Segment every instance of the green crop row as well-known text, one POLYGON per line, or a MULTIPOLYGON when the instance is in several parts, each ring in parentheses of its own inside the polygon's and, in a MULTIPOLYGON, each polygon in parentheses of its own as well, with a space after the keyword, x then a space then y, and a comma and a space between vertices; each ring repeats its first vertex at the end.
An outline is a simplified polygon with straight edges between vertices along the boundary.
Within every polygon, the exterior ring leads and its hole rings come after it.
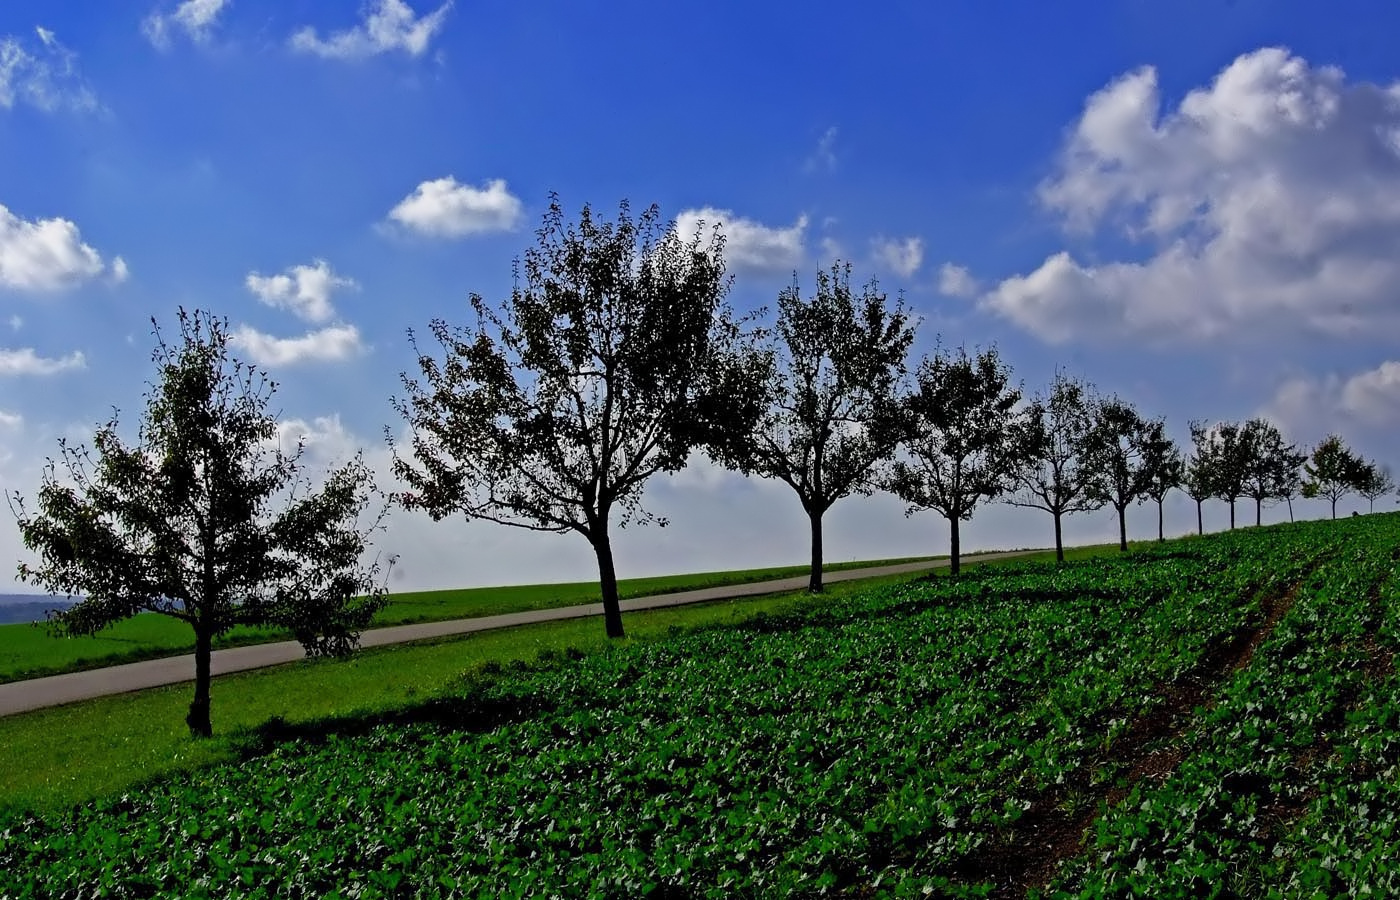
MULTIPOLYGON (((887 589, 742 627, 721 628, 498 677, 471 690, 469 709, 455 720, 379 726, 368 733, 291 741, 240 765, 207 769, 44 820, 18 814, 0 825, 0 896, 441 897, 826 896, 844 892, 873 896, 986 895, 997 879, 979 861, 1011 851, 1026 813, 1070 784, 1130 789, 1129 799, 1098 816, 1094 848, 1063 877, 1064 893, 1119 889, 1137 865, 1130 823, 1152 822, 1166 836, 1182 813, 1143 804, 1155 795, 1204 797, 1225 815, 1200 821, 1225 853, 1237 852, 1235 806, 1210 793, 1215 742, 1236 742, 1240 755, 1276 747, 1276 761, 1230 762, 1223 773, 1279 770, 1315 744, 1329 710, 1294 703, 1297 691, 1370 710, 1365 681, 1331 677, 1332 647, 1351 660, 1368 625, 1352 622, 1353 641, 1318 640, 1308 629, 1340 629, 1324 612, 1379 581, 1393 591, 1390 555, 1400 518, 1251 530, 1178 542, 1130 556, 1065 565, 1021 564, 887 589), (1261 604, 1302 583, 1294 606, 1247 667, 1229 677, 1192 733, 1195 749, 1165 784, 1129 784, 1113 764, 1114 747, 1132 724, 1164 702, 1162 688, 1198 671, 1210 654, 1261 617, 1261 604), (1276 682, 1273 705, 1246 715, 1247 700, 1276 682), (1311 668, 1285 676, 1276 672, 1302 656, 1311 668)), ((1372 756, 1393 753, 1393 718, 1345 719, 1372 756)), ((1346 816, 1317 807, 1317 827, 1360 833, 1346 816)), ((1184 871, 1160 867, 1158 885, 1186 884, 1184 871)), ((1362 607, 1388 609, 1387 596, 1362 607)))

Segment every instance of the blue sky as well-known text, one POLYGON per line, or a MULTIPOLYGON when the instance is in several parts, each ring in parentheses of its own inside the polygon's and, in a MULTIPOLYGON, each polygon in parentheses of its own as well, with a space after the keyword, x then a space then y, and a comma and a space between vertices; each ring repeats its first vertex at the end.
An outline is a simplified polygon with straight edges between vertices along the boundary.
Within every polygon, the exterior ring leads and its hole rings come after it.
MULTIPOLYGON (((412 362, 404 332, 436 316, 466 322, 468 292, 499 300, 509 292, 512 259, 528 246, 552 190, 572 214, 585 202, 611 215, 622 198, 688 225, 700 217, 723 222, 738 308, 770 305, 795 271, 805 286, 836 257, 905 298, 923 320, 915 355, 943 343, 997 346, 1032 392, 1061 367, 1164 417, 1182 442, 1188 420, 1270 416, 1300 445, 1337 430, 1366 455, 1391 464, 1400 403, 1400 67, 1385 36, 1398 33, 1400 10, 1386 2, 1004 2, 589 4, 374 0, 363 4, 273 0, 106 0, 101 8, 74 0, 6 0, 0 25, 0 486, 31 496, 60 436, 82 439, 117 406, 134 426, 150 369, 150 316, 172 328, 178 305, 203 307, 230 318, 242 356, 264 363, 281 385, 277 405, 288 436, 306 436, 313 463, 331 463, 362 447, 392 490, 382 429, 401 427, 388 401, 412 362)), ((613 540, 621 576, 802 561, 806 552, 803 514, 789 489, 724 473, 700 459, 681 474, 652 483, 646 503, 672 525, 621 531, 613 540)), ((398 513, 379 545, 401 556, 398 589, 595 577, 585 541, 398 513)), ((827 516, 831 560, 946 551, 946 526, 931 512, 906 519, 896 499, 844 499, 827 516)), ((1048 515, 996 505, 974 516, 964 547, 1044 546, 1051 538, 1048 515)), ((1108 540, 1116 530, 1111 510, 1070 520, 1070 541, 1108 540)), ((1191 529, 1195 511, 1178 495, 1168 503, 1168 531, 1191 529)), ((1130 510, 1130 533, 1148 536, 1156 516, 1144 506, 1130 510)), ((0 529, 0 560, 24 554, 15 529, 0 529)), ((1324 504, 1300 501, 1299 516, 1324 515, 1324 504)), ((1219 503, 1207 505, 1208 528, 1225 522, 1219 503)))

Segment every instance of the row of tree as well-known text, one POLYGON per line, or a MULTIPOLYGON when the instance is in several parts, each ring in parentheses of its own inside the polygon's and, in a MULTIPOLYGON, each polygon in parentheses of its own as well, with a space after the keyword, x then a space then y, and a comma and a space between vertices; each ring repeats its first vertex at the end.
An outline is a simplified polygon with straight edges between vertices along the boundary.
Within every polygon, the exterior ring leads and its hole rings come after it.
MULTIPOLYGON (((996 351, 939 350, 910 368, 914 326, 901 300, 891 304, 874 281, 855 292, 847 265, 819 274, 814 295, 803 297, 797 284, 781 293, 774 325, 736 316, 724 300, 728 287, 720 233, 685 239, 652 208, 634 221, 625 202, 615 222, 599 221, 588 207, 570 224, 554 198, 509 298, 497 307, 472 294, 475 325, 430 324, 440 355, 423 352, 409 331, 419 373, 401 377, 405 395, 392 403, 410 427, 409 447, 399 446, 386 426, 395 475, 407 486, 391 499, 406 508, 586 537, 596 554, 607 634, 623 635, 609 527, 654 518, 640 504, 649 477, 682 469, 696 450, 741 473, 778 479, 793 489, 811 522, 811 590, 822 590, 822 516, 841 498, 885 489, 904 499, 909 513, 932 509, 950 520, 953 573, 960 564, 959 526, 982 503, 997 499, 1050 513, 1061 561, 1063 516, 1113 506, 1126 550, 1126 508, 1145 499, 1161 502, 1177 486, 1200 502, 1215 496, 1233 505, 1243 496, 1263 502, 1302 495, 1337 498, 1350 489, 1375 497, 1392 489, 1388 476, 1329 437, 1299 476, 1303 457, 1266 421, 1191 427, 1195 454, 1185 461, 1158 420, 1061 373, 1044 394, 1025 399, 996 351)), ((50 461, 32 515, 19 495, 9 495, 25 545, 40 559, 19 565, 20 579, 83 599, 55 619, 69 633, 89 634, 143 610, 186 620, 196 637, 196 691, 187 721, 194 734, 209 735, 210 654, 214 638, 239 625, 277 625, 291 630, 311 653, 347 653, 386 599, 379 565, 361 562, 386 510, 369 511, 377 490, 360 456, 313 487, 299 464, 301 448, 282 449, 268 404, 276 385, 230 356, 227 323, 207 313, 180 311, 181 345, 169 347, 156 329, 158 372, 134 446, 122 441, 115 416, 96 432, 96 453, 61 442, 62 476, 50 461)))

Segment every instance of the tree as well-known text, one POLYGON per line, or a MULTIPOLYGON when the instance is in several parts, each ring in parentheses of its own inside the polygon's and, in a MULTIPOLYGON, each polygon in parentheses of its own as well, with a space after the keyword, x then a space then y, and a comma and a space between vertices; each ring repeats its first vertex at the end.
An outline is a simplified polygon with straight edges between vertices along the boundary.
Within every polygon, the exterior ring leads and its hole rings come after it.
POLYGON ((1175 443, 1167 437, 1163 419, 1148 422, 1142 443, 1141 465, 1145 473, 1145 486, 1142 499, 1149 498, 1156 502, 1158 510, 1158 542, 1164 541, 1163 505, 1165 496, 1173 489, 1182 487, 1185 476, 1185 463, 1175 443))
POLYGON ((896 460, 884 487, 908 503, 907 515, 922 509, 934 509, 950 522, 950 570, 955 576, 960 570, 959 522, 969 519, 978 502, 995 498, 1009 488, 1009 478, 1015 472, 1011 427, 1022 392, 1009 384, 1010 373, 993 347, 970 358, 964 349, 955 355, 940 353, 921 362, 916 373, 917 390, 906 399, 909 435, 905 446, 909 460, 896 460))
POLYGON ((155 328, 158 382, 150 387, 136 445, 127 446, 119 436, 117 414, 96 431, 96 460, 88 448, 60 441, 63 481, 52 458, 45 468, 35 515, 27 514, 22 496, 10 495, 25 546, 40 556, 39 565, 19 564, 20 579, 82 600, 53 618, 62 633, 87 635, 141 612, 159 613, 189 623, 195 635, 195 692, 186 720, 193 735, 209 737, 212 639, 235 627, 269 625, 289 629, 311 655, 348 653, 387 598, 373 583, 380 566, 360 567, 370 533, 382 522, 383 509, 366 529, 359 520, 376 491, 361 457, 330 473, 319 491, 313 491, 300 460, 302 445, 288 455, 276 444, 276 420, 266 409, 277 387, 260 372, 229 356, 227 323, 202 312, 179 311, 181 345, 171 348, 155 328))
POLYGON ((1210 450, 1202 459, 1210 464, 1208 478, 1214 490, 1214 496, 1227 502, 1230 510, 1230 528, 1234 530, 1236 522, 1236 501, 1245 494, 1245 485, 1253 457, 1253 452, 1249 442, 1251 436, 1241 424, 1230 422, 1221 422, 1203 434, 1210 450))
POLYGON ((1360 481, 1357 492, 1368 500, 1369 506, 1369 512, 1374 512, 1374 501, 1380 497, 1395 492, 1396 484, 1389 467, 1380 465, 1374 462, 1367 462, 1364 467, 1364 473, 1360 481))
POLYGON ((1102 485, 1105 474, 1105 464, 1095 430, 1099 401, 1085 384, 1062 374, 1057 374, 1047 397, 1032 400, 1014 433, 1014 452, 1021 465, 1013 479, 1020 490, 1006 501, 1011 505, 1041 509, 1051 514, 1054 524, 1057 561, 1063 562, 1062 517, 1070 513, 1094 511, 1104 507, 1106 490, 1102 485))
POLYGON ((1309 461, 1304 464, 1305 477, 1302 487, 1302 495, 1306 498, 1324 497, 1330 500, 1332 519, 1336 518, 1336 504, 1339 499, 1365 485, 1365 463, 1347 447, 1339 436, 1333 434, 1326 437, 1313 451, 1309 461))
POLYGON ((1256 526, 1261 525, 1261 514, 1263 502, 1290 498, 1299 467, 1308 456, 1298 452, 1295 445, 1285 444, 1279 429, 1267 420, 1256 418, 1246 422, 1242 430, 1241 443, 1248 450, 1244 470, 1243 495, 1254 499, 1256 506, 1256 526))
POLYGON ((1212 479, 1216 464, 1214 458, 1217 449, 1204 422, 1192 420, 1189 424, 1193 445, 1193 455, 1186 463, 1181 487, 1196 504, 1198 527, 1198 535, 1203 533, 1202 503, 1216 496, 1217 492, 1212 479))
POLYGON ((745 474, 776 478, 794 489, 809 520, 811 539, 810 591, 822 591, 823 515, 838 500, 852 494, 869 495, 877 484, 876 465, 889 458, 905 434, 901 389, 914 332, 901 300, 892 310, 873 279, 857 297, 850 288, 850 266, 837 263, 828 274, 819 271, 815 296, 803 300, 796 282, 779 295, 775 338, 766 352, 777 362, 768 406, 748 438, 720 454, 720 462, 745 474))
POLYGON ((600 221, 586 205, 577 224, 566 224, 558 198, 553 196, 534 245, 516 265, 516 286, 498 311, 472 293, 476 326, 458 327, 436 318, 429 327, 443 354, 443 361, 420 351, 413 331, 408 332, 423 382, 401 375, 407 398, 392 401, 411 429, 411 453, 403 456, 387 431, 395 474, 408 485, 398 502, 439 520, 453 514, 541 532, 578 533, 590 542, 597 560, 606 631, 611 638, 624 636, 609 527, 616 514, 622 523, 659 520, 639 506, 644 484, 653 474, 683 469, 692 450, 752 427, 764 400, 768 360, 762 354, 739 352, 746 337, 724 300, 727 286, 719 237, 702 248, 699 235, 682 242, 673 223, 664 226, 654 205, 634 222, 624 200, 615 224, 600 221))
POLYGON ((1144 457, 1154 426, 1160 432, 1164 427, 1160 421, 1148 422, 1129 404, 1116 398, 1099 403, 1094 420, 1092 439, 1096 445, 1094 452, 1102 461, 1103 468, 1102 477, 1091 482, 1091 493, 1114 508, 1118 518, 1121 552, 1127 551, 1126 520, 1125 513, 1127 506, 1144 496, 1151 483, 1152 473, 1145 464, 1144 457))

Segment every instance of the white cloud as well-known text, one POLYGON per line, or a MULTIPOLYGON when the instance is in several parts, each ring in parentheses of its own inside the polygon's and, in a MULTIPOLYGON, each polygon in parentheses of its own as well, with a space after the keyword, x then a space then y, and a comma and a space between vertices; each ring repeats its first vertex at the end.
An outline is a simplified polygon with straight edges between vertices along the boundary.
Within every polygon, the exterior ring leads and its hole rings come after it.
POLYGON ((338 413, 327 416, 314 417, 310 422, 301 418, 288 419, 277 423, 274 443, 287 453, 292 452, 300 441, 304 448, 303 461, 310 466, 326 468, 346 463, 363 445, 345 428, 338 413))
POLYGON ((230 336, 230 343, 248 354, 252 361, 262 366, 277 367, 308 362, 340 361, 359 355, 364 349, 358 329, 354 325, 338 324, 316 330, 295 338, 278 338, 258 331, 246 325, 239 326, 230 336))
POLYGON ((85 368, 86 363, 84 355, 80 352, 75 352, 61 358, 47 358, 38 356, 34 348, 23 348, 16 350, 0 349, 0 376, 25 375, 50 375, 70 370, 85 368))
POLYGON ((127 280, 129 276, 129 268, 123 257, 117 256, 112 262, 110 275, 113 283, 121 283, 127 280))
POLYGON ((805 232, 809 221, 806 215, 801 215, 793 225, 785 228, 773 228, 736 215, 732 211, 705 207, 683 211, 676 218, 677 234, 686 241, 699 234, 703 243, 709 238, 712 229, 717 226, 725 238, 724 255, 728 265, 737 270, 780 272, 799 268, 804 258, 805 232))
POLYGON ((24 421, 22 415, 0 410, 0 427, 7 429, 17 429, 22 427, 24 421))
POLYGON ((1400 312, 1391 301, 1400 287, 1400 151, 1393 138, 1400 126, 1400 82, 1387 88, 1364 82, 1348 82, 1337 67, 1315 67, 1279 48, 1266 48, 1236 58, 1209 86, 1190 91, 1177 108, 1160 116, 1156 72, 1148 67, 1126 74, 1090 98, 1063 151, 1058 172, 1040 186, 1040 200, 1073 231, 1115 230, 1150 247, 1145 259, 1085 265, 1060 252, 1027 275, 1009 278, 981 299, 984 307, 1051 341, 1141 335, 1168 341, 1311 332, 1334 336, 1400 334, 1400 312))
POLYGON ((1294 377, 1283 382, 1261 412, 1274 420, 1285 423, 1315 439, 1332 431, 1349 432, 1358 428, 1383 432, 1388 436, 1400 423, 1400 361, 1383 361, 1374 368, 1346 377, 1335 374, 1294 377))
POLYGON ((17 36, 0 37, 0 108, 8 109, 22 101, 48 113, 65 106, 80 111, 96 110, 98 106, 95 96, 77 73, 76 55, 58 41, 53 31, 40 27, 35 28, 40 44, 32 53, 17 36))
POLYGON ((264 277, 253 271, 246 278, 245 285, 264 305, 289 310, 303 320, 313 323, 327 322, 335 313, 331 300, 331 292, 339 287, 353 288, 357 286, 353 279, 335 275, 325 260, 317 259, 310 265, 295 265, 282 274, 264 277))
POLYGON ((457 183, 454 177, 447 177, 424 182, 390 211, 389 218, 410 229, 430 236, 451 238, 514 229, 523 217, 522 201, 510 194, 505 180, 495 179, 478 188, 457 183))
POLYGON ((980 286, 967 268, 946 261, 940 268, 938 290, 942 295, 965 298, 973 297, 980 291, 980 286))
POLYGON ((837 163, 834 146, 838 131, 837 126, 830 126, 821 136, 813 153, 804 164, 804 171, 809 172, 825 171, 830 172, 835 170, 837 163))
POLYGON ((293 49, 327 58, 356 60, 400 49, 414 57, 423 55, 435 33, 440 29, 451 6, 450 0, 431 13, 418 18, 404 0, 378 0, 365 8, 363 21, 358 27, 334 33, 322 40, 313 27, 307 26, 294 33, 289 42, 293 49))
POLYGON ((73 222, 59 217, 31 222, 21 219, 0 204, 0 286, 23 290, 50 291, 72 286, 100 275, 105 266, 96 249, 82 242, 79 230, 73 222))
POLYGON ((18 314, 14 314, 9 317, 8 322, 12 331, 18 331, 23 325, 23 320, 18 314))
POLYGON ((184 0, 167 16, 153 10, 142 23, 142 31, 152 45, 161 50, 169 49, 171 42, 171 33, 175 30, 182 31, 190 40, 201 44, 207 41, 220 13, 230 4, 231 0, 184 0))
POLYGON ((912 276, 922 266, 924 251, 923 240, 918 237, 910 237, 902 239, 888 239, 881 237, 872 240, 872 246, 877 262, 905 278, 912 276))

